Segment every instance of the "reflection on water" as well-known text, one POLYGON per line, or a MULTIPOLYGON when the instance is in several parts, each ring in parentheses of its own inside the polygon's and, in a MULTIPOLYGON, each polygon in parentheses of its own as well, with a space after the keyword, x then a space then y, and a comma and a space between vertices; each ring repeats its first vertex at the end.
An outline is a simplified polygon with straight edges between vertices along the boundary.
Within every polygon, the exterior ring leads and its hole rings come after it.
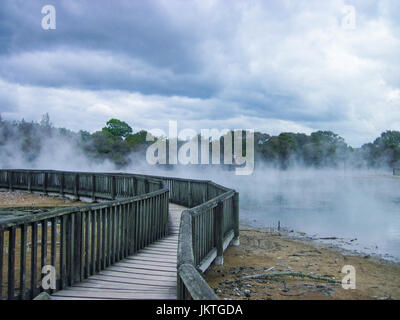
POLYGON ((264 227, 276 227, 279 220, 281 226, 290 230, 301 231, 315 237, 333 237, 344 238, 346 241, 337 241, 342 247, 368 253, 374 253, 400 261, 400 178, 382 174, 378 175, 364 174, 351 175, 334 172, 314 172, 293 173, 283 172, 266 177, 253 188, 239 187, 241 204, 241 222, 255 226, 264 227))

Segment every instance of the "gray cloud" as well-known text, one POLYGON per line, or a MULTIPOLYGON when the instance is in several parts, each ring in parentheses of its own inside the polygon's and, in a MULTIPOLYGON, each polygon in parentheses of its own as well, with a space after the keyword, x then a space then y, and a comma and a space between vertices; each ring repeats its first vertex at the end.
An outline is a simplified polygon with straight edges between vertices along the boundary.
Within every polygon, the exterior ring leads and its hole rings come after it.
POLYGON ((400 124, 400 67, 397 60, 400 53, 399 4, 396 0, 379 1, 252 1, 127 1, 78 1, 31 1, 3 0, 0 7, 0 85, 0 113, 12 119, 28 118, 37 119, 41 113, 49 112, 55 122, 69 127, 97 129, 111 116, 124 117, 145 128, 165 127, 168 119, 177 119, 192 126, 207 125, 245 127, 251 125, 261 130, 271 132, 302 130, 330 129, 342 135, 354 146, 372 139, 385 129, 396 129, 400 124), (47 31, 41 29, 41 7, 46 4, 54 4, 57 11, 57 30, 47 31), (341 26, 343 5, 355 5, 357 22, 356 30, 344 30, 341 26), (79 114, 79 121, 72 116, 79 114))

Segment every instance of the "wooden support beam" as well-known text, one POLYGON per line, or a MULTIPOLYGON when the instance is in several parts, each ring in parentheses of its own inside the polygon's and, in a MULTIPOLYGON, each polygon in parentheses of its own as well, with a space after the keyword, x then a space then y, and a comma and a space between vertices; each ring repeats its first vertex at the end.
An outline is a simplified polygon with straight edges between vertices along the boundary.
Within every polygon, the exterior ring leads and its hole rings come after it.
POLYGON ((223 203, 221 200, 215 208, 215 227, 214 225, 216 244, 217 252, 217 256, 215 262, 216 265, 223 265, 223 239, 224 235, 223 216, 223 203))
POLYGON ((233 200, 233 205, 234 225, 234 234, 233 245, 235 246, 239 246, 240 244, 239 222, 239 193, 237 192, 235 192, 233 200))

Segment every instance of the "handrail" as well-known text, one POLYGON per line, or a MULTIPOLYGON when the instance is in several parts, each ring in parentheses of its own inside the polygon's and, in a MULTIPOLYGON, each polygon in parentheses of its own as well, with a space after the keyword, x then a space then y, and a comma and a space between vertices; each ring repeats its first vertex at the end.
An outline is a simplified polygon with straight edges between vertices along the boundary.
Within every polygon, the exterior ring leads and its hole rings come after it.
MULTIPOLYGON (((202 194, 207 189, 207 195, 202 202, 183 212, 181 218, 179 232, 177 266, 178 270, 177 279, 177 299, 199 299, 214 300, 219 298, 206 283, 201 275, 214 261, 219 265, 223 264, 223 253, 230 244, 239 245, 239 197, 238 193, 231 189, 226 188, 210 181, 204 181, 190 186, 190 190, 195 194, 202 194)), ((182 204, 190 207, 187 202, 182 204)), ((177 200, 182 203, 182 198, 177 200)))
MULTIPOLYGON (((219 299, 201 276, 214 260, 216 264, 223 264, 223 253, 230 244, 239 245, 239 196, 237 192, 208 180, 200 180, 137 174, 57 171, 53 170, 0 170, 0 188, 17 189, 72 196, 77 199, 86 197, 96 201, 107 201, 84 206, 63 208, 42 213, 29 217, 10 218, 0 223, 0 250, 6 245, 5 241, 8 237, 8 253, 7 269, 7 299, 32 299, 42 291, 51 293, 78 282, 118 261, 166 235, 168 219, 168 201, 190 208, 182 213, 178 245, 177 274, 177 299, 219 299), (57 267, 57 282, 55 290, 44 290, 39 284, 38 258, 42 267, 49 262, 57 267), (19 284, 16 279, 15 268, 17 262, 14 257, 19 257, 19 284), (20 235, 21 241, 16 244, 16 234, 20 235), (49 248, 47 234, 51 233, 49 248), (27 289, 27 277, 31 285, 27 289), (28 235, 31 241, 29 249, 28 235), (14 287, 18 283, 17 293, 14 287), (41 244, 37 243, 40 236, 41 244), (39 256, 37 251, 41 248, 39 256)), ((0 299, 4 298, 2 286, 3 282, 3 254, 0 254, 0 299)))
POLYGON ((16 189, 34 192, 55 193, 72 196, 77 199, 86 197, 96 201, 107 201, 81 206, 65 207, 29 216, 11 218, 0 221, 0 300, 32 299, 42 292, 52 293, 77 283, 100 271, 165 236, 168 232, 168 217, 169 191, 162 180, 130 174, 93 173, 46 170, 0 170, 0 188, 16 189), (56 276, 54 286, 48 289, 42 282, 48 271, 56 276))

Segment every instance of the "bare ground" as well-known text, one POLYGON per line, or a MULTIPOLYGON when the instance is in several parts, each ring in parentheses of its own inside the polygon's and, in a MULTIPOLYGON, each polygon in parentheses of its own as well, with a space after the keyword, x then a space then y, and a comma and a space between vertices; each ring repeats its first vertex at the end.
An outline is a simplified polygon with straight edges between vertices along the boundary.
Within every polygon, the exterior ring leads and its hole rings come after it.
POLYGON ((224 266, 211 266, 205 274, 206 281, 216 292, 221 299, 254 299, 295 300, 349 299, 353 300, 378 299, 400 299, 400 265, 368 256, 352 255, 341 250, 307 241, 290 238, 283 233, 272 230, 255 230, 242 226, 240 236, 242 244, 238 247, 230 247, 224 254, 224 266), (355 267, 356 273, 356 289, 343 289, 340 282, 345 275, 341 271, 344 265, 351 265, 355 267), (257 274, 269 274, 265 277, 248 278, 257 274), (324 278, 334 279, 339 283, 333 283, 324 278), (307 277, 320 277, 320 279, 311 279, 307 277), (284 277, 278 274, 285 272, 284 277))
POLYGON ((72 206, 81 205, 85 204, 79 201, 74 201, 64 198, 47 196, 43 194, 28 193, 22 192, 0 192, 0 208, 15 207, 43 206, 72 206))

